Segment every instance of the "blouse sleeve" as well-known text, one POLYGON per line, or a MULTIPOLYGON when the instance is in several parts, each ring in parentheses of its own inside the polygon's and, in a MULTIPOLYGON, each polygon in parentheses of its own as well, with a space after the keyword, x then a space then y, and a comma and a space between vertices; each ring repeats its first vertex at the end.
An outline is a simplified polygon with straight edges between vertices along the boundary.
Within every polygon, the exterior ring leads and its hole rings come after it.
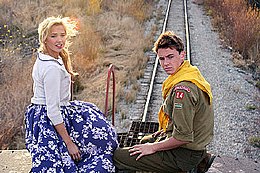
POLYGON ((44 88, 46 100, 47 111, 47 115, 54 125, 55 125, 59 124, 63 122, 63 119, 60 110, 60 94, 61 80, 61 76, 60 69, 59 69, 55 66, 49 66, 49 68, 45 71, 44 78, 44 88))

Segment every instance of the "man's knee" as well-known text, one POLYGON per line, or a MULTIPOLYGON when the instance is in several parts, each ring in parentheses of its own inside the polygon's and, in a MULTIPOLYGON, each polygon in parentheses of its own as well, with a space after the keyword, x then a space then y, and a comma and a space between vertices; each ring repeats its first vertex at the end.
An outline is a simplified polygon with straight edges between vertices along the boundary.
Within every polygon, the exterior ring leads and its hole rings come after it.
POLYGON ((129 151, 129 147, 125 148, 117 148, 114 153, 113 157, 114 163, 117 169, 117 172, 120 173, 123 171, 123 172, 132 173, 132 171, 130 170, 135 169, 131 166, 133 166, 135 161, 135 157, 130 156, 129 151))
POLYGON ((127 157, 129 154, 128 150, 130 149, 127 147, 125 148, 117 148, 114 152, 113 156, 114 160, 116 160, 120 159, 121 160, 123 158, 127 157))

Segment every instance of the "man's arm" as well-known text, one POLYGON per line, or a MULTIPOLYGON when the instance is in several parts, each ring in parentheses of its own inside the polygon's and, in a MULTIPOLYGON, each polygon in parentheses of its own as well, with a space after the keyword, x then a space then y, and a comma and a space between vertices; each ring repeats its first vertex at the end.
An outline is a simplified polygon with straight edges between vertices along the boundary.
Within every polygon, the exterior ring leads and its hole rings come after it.
POLYGON ((130 148, 129 151, 130 155, 133 156, 137 154, 139 154, 137 158, 135 159, 137 160, 141 158, 143 156, 152 154, 156 152, 161 151, 173 149, 188 143, 190 142, 180 141, 172 137, 167 139, 166 139, 162 141, 153 143, 148 143, 136 145, 130 148))
POLYGON ((189 143, 190 142, 181 141, 176 139, 172 137, 169 138, 164 140, 156 143, 153 143, 153 147, 155 152, 160 151, 173 149, 185 144, 189 143))

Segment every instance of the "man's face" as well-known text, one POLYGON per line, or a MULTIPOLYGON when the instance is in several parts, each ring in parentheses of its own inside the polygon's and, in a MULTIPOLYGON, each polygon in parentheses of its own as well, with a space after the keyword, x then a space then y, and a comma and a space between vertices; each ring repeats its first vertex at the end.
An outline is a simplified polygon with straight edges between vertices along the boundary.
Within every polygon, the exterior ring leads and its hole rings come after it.
POLYGON ((159 49, 157 54, 159 58, 159 61, 161 65, 165 71, 168 75, 174 74, 178 68, 183 62, 185 57, 185 53, 183 50, 179 55, 179 52, 175 49, 165 48, 161 48, 159 49))

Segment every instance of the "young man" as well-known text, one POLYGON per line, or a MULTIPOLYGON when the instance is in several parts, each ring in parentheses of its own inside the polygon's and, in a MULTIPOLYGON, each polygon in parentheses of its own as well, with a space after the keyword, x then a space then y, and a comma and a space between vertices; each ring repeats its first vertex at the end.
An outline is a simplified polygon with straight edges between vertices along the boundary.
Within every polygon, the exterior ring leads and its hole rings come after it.
POLYGON ((182 171, 187 171, 194 170, 200 173, 206 172, 215 158, 216 157, 206 153, 206 147, 213 138, 213 130, 214 122, 212 100, 212 94, 210 85, 201 74, 197 67, 192 66, 185 58, 184 46, 182 40, 172 32, 169 31, 162 34, 155 43, 153 50, 158 55, 160 63, 164 70, 169 75, 163 84, 162 91, 162 95, 164 100, 159 112, 158 118, 161 130, 151 135, 150 139, 146 138, 146 142, 132 147, 124 148, 118 148, 114 154, 114 160, 118 169, 138 171, 167 172, 178 173, 182 171), (156 141, 151 143, 150 141, 156 141))

